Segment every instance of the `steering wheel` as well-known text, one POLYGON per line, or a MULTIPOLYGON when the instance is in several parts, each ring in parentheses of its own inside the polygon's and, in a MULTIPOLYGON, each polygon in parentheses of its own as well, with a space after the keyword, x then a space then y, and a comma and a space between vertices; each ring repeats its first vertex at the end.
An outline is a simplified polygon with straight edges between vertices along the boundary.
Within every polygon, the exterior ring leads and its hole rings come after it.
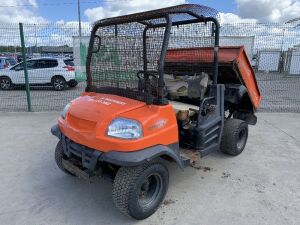
POLYGON ((138 79, 143 79, 145 76, 146 75, 150 76, 149 77, 151 76, 155 78, 158 78, 159 76, 157 71, 138 71, 137 74, 138 79), (143 78, 141 76, 143 73, 143 78))

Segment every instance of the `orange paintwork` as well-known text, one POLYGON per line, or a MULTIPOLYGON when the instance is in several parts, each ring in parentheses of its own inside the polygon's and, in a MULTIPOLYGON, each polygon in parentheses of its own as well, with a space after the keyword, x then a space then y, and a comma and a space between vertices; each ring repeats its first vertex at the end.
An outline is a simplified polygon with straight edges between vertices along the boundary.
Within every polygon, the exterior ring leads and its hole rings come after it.
MULTIPOLYGON (((246 87, 254 108, 255 110, 259 107, 261 100, 261 95, 256 81, 255 74, 250 63, 243 46, 235 46, 233 47, 220 47, 218 60, 220 65, 227 65, 234 66, 239 73, 239 75, 243 83, 246 87)), ((214 48, 210 47, 206 47, 204 48, 191 48, 169 49, 167 52, 165 60, 166 63, 207 63, 212 64, 213 62, 214 48)))
POLYGON ((59 126, 63 134, 75 142, 104 152, 115 150, 116 151, 135 151, 156 145, 167 145, 179 142, 178 141, 178 130, 175 113, 171 105, 162 106, 148 105, 139 101, 114 95, 95 93, 83 93, 80 97, 72 101, 72 104, 67 114, 66 119, 59 117, 59 126), (135 120, 141 123, 143 130, 143 137, 135 140, 126 140, 107 136, 106 132, 109 125, 116 117, 121 117, 135 120))

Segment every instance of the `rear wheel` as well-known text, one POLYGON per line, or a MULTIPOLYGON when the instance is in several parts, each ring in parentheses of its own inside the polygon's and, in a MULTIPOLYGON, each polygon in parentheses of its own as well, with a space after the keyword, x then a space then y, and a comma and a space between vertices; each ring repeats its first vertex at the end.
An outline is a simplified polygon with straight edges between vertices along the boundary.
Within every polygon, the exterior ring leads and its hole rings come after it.
POLYGON ((132 167, 121 167, 118 172, 116 176, 114 181, 112 194, 114 203, 119 210, 124 214, 131 217, 139 220, 144 219, 152 215, 157 209, 163 200, 166 194, 168 187, 169 178, 169 174, 168 170, 165 165, 160 162, 154 162, 152 163, 146 163, 140 166, 132 167))
POLYGON ((55 76, 57 77, 53 77, 52 80, 52 85, 54 89, 54 90, 59 91, 61 91, 65 89, 66 87, 66 82, 64 78, 60 76, 55 76))
POLYGON ((221 151, 227 154, 234 156, 239 155, 244 149, 246 145, 248 137, 248 124, 244 121, 237 119, 229 119, 225 121, 224 126, 223 134, 221 144, 221 148, 220 146, 221 151))
POLYGON ((59 141, 56 147, 55 152, 55 159, 56 163, 59 168, 60 169, 65 173, 69 175, 75 176, 74 175, 64 168, 62 161, 64 159, 66 159, 66 157, 63 152, 63 148, 62 143, 63 142, 59 141))
POLYGON ((3 90, 10 90, 12 87, 12 83, 10 79, 11 78, 5 77, 1 77, 0 80, 0 88, 3 90))

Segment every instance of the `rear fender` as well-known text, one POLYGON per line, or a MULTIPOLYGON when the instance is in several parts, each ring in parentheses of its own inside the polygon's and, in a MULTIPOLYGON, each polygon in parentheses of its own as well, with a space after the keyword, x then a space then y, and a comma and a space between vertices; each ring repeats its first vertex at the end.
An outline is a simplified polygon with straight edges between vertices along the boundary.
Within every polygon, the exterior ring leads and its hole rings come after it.
POLYGON ((226 84, 225 87, 225 97, 224 95, 225 102, 227 102, 233 104, 238 105, 241 103, 244 96, 245 95, 247 94, 247 90, 245 87, 245 86, 238 84, 226 84))
POLYGON ((257 121, 257 117, 254 114, 254 106, 250 99, 249 95, 245 86, 237 84, 226 84, 225 87, 225 102, 226 108, 233 112, 233 118, 236 118, 244 121, 251 125, 255 125, 257 121))
POLYGON ((248 94, 249 93, 244 93, 244 94, 238 106, 237 104, 237 109, 235 110, 233 114, 233 118, 237 118, 238 119, 243 120, 249 124, 250 125, 256 125, 257 121, 257 117, 255 115, 255 109, 252 103, 248 94))
POLYGON ((233 118, 234 118, 238 119, 243 120, 250 125, 256 125, 257 121, 257 117, 253 114, 255 113, 247 112, 235 111, 233 114, 233 118))

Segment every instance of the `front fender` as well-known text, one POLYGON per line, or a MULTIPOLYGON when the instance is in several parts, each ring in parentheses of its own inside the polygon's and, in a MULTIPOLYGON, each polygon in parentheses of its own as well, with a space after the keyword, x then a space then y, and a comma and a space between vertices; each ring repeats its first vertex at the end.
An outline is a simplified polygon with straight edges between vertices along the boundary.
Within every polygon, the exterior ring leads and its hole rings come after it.
POLYGON ((55 125, 51 127, 51 133, 58 138, 61 139, 62 134, 58 125, 59 124, 55 124, 55 125))
POLYGON ((162 145, 158 145, 156 146, 150 147, 139 151, 129 152, 125 152, 111 151, 103 154, 101 158, 100 157, 100 161, 102 160, 107 162, 121 166, 135 166, 154 160, 159 157, 163 156, 167 156, 173 159, 180 167, 181 169, 185 168, 180 158, 179 150, 175 150, 167 146, 162 145))

